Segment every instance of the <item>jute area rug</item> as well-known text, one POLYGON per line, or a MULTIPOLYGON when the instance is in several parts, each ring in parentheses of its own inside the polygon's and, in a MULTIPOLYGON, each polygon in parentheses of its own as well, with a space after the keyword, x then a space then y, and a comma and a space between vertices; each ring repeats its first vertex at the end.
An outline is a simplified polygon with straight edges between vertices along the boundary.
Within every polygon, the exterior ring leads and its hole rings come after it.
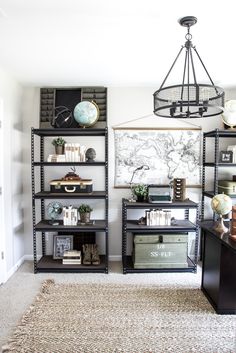
POLYGON ((216 315, 207 300, 199 289, 161 287, 157 285, 97 284, 55 284, 52 280, 48 280, 43 284, 41 292, 37 297, 34 303, 25 314, 7 346, 3 347, 3 352, 46 353, 77 353, 108 353, 112 352, 135 353, 159 352, 164 353, 172 352, 177 353, 184 352, 209 353, 224 352, 228 353, 236 351, 235 341, 236 327, 235 316, 216 315))

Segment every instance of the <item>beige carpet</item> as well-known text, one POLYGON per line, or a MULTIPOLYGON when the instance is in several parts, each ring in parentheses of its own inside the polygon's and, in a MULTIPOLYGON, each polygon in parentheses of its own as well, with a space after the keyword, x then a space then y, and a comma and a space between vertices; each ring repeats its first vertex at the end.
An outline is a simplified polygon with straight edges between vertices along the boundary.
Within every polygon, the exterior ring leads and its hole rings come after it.
POLYGON ((77 353, 108 353, 112 352, 135 353, 159 352, 163 353, 172 352, 176 353, 201 352, 206 353, 235 352, 235 328, 236 320, 235 316, 224 316, 215 314, 209 307, 207 300, 198 288, 170 287, 153 285, 101 284, 55 284, 51 279, 43 284, 41 292, 24 316, 21 323, 17 328, 8 345, 4 347, 3 352, 46 353, 77 353))

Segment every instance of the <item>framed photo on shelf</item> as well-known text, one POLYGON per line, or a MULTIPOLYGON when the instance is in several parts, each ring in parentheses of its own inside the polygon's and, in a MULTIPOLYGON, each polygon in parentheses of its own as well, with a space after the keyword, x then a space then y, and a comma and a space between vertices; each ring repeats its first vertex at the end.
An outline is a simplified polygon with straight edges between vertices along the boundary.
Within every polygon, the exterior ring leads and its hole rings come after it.
POLYGON ((71 250, 73 250, 73 235, 54 235, 53 242, 53 259, 63 259, 64 251, 71 250))
POLYGON ((220 151, 220 155, 219 160, 220 163, 232 163, 233 161, 233 152, 231 151, 220 151))

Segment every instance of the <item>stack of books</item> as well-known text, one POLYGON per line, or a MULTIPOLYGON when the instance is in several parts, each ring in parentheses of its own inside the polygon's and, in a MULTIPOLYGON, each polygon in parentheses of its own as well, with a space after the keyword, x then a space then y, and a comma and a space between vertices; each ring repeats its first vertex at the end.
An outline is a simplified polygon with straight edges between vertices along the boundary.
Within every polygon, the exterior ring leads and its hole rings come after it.
POLYGON ((47 159, 47 162, 66 162, 66 159, 64 154, 50 154, 47 159))
POLYGON ((66 207, 67 206, 63 207, 63 225, 66 226, 73 226, 77 225, 78 221, 78 212, 77 208, 73 208, 72 206, 66 207))
POLYGON ((81 265, 81 251, 73 250, 67 250, 69 251, 64 251, 62 263, 64 264, 62 265, 81 265))

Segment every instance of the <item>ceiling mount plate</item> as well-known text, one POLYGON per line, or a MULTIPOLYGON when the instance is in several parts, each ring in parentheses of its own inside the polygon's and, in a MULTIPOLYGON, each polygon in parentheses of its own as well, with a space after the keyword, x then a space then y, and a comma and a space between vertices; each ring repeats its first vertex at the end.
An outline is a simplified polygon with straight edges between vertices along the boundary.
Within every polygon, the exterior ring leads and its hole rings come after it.
POLYGON ((197 23, 197 18, 193 16, 185 16, 187 17, 180 18, 178 22, 179 22, 181 26, 188 27, 190 27, 197 23))

